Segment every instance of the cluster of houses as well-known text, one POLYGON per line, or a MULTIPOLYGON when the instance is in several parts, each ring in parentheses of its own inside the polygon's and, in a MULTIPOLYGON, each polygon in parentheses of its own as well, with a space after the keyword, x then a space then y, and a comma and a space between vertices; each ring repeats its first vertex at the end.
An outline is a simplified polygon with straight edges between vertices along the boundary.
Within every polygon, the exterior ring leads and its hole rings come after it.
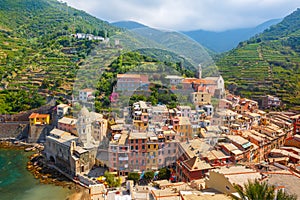
POLYGON ((104 41, 105 39, 104 37, 100 36, 94 36, 93 34, 79 33, 75 33, 77 34, 72 34, 71 36, 77 39, 82 39, 95 40, 104 41))
MULTIPOLYGON (((257 101, 229 94, 225 95, 224 82, 221 76, 202 79, 200 72, 199 78, 185 78, 178 76, 166 76, 172 90, 184 90, 189 91, 191 106, 181 105, 171 109, 164 105, 152 105, 148 102, 142 101, 136 102, 122 110, 124 118, 105 119, 102 114, 91 112, 84 106, 75 116, 68 116, 69 106, 64 104, 58 105, 57 110, 58 121, 54 129, 46 136, 44 153, 49 161, 62 170, 72 176, 82 176, 90 171, 95 165, 107 167, 109 171, 124 175, 134 171, 142 173, 146 171, 156 171, 164 167, 169 167, 172 172, 172 181, 181 183, 186 182, 194 184, 196 188, 212 188, 224 194, 234 194, 233 184, 243 180, 257 178, 262 179, 266 178, 255 169, 250 169, 243 167, 236 167, 237 164, 248 165, 260 163, 260 169, 264 168, 271 163, 281 169, 290 170, 300 173, 300 115, 286 112, 271 112, 267 113, 260 109, 257 101), (211 100, 213 96, 219 98, 217 104, 213 106, 211 100), (204 181, 204 177, 210 177, 204 181)), ((122 91, 133 91, 138 88, 149 89, 148 75, 132 74, 118 75, 117 90, 122 91)), ((38 126, 51 123, 48 115, 34 113, 29 117, 31 126, 38 126)), ((79 100, 85 102, 93 96, 93 90, 85 89, 79 92, 79 100)), ((182 197, 194 194, 193 192, 183 193, 177 192, 177 195, 182 197)), ((159 199, 156 193, 151 191, 154 198, 159 199)), ((166 185, 172 185, 169 181, 166 185)))
MULTIPOLYGON (((127 94, 131 95, 133 92, 144 91, 148 91, 150 86, 151 86, 151 82, 155 82, 160 81, 166 87, 176 94, 181 92, 184 94, 189 94, 193 96, 190 98, 199 103, 204 102, 202 103, 207 104, 203 98, 197 97, 197 93, 207 94, 213 97, 218 98, 223 98, 225 93, 224 85, 224 81, 222 76, 211 77, 201 78, 202 70, 203 68, 199 67, 198 78, 184 78, 183 76, 173 75, 168 75, 160 78, 162 80, 150 80, 149 74, 117 74, 117 84, 114 90, 122 94, 127 94)), ((153 78, 153 74, 151 74, 151 79, 153 78)))
MULTIPOLYGON (((107 166, 110 171, 116 171, 125 176, 130 172, 135 171, 141 172, 152 170, 154 171, 167 166, 174 166, 173 176, 179 181, 189 182, 193 180, 205 177, 210 170, 221 166, 230 166, 239 163, 253 162, 257 163, 266 161, 270 159, 285 165, 292 163, 297 164, 299 160, 299 138, 297 134, 299 130, 299 115, 289 116, 282 113, 266 113, 258 108, 257 102, 229 94, 226 98, 219 101, 218 109, 206 109, 211 103, 197 107, 193 110, 190 106, 179 106, 169 110, 166 105, 152 105, 148 102, 140 101, 124 110, 125 119, 117 119, 112 123, 108 123, 109 119, 104 119, 102 114, 88 111, 84 106, 79 113, 77 118, 65 116, 67 106, 63 104, 58 106, 57 112, 60 117, 56 126, 46 138, 45 151, 47 158, 73 175, 86 173, 96 164, 107 166)), ((40 119, 39 114, 33 114, 30 118, 33 123, 35 117, 40 119)))

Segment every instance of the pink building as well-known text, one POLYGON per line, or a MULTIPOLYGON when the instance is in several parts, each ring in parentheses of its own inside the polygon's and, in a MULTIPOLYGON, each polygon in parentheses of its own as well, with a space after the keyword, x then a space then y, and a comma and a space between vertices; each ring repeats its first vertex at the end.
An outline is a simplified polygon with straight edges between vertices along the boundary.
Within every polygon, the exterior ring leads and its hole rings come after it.
POLYGON ((117 91, 134 91, 138 89, 139 88, 148 89, 149 85, 148 75, 136 74, 118 74, 117 77, 117 88, 116 86, 117 91))
POLYGON ((75 135, 77 135, 76 127, 77 119, 66 117, 64 117, 58 120, 58 129, 71 133, 75 135))

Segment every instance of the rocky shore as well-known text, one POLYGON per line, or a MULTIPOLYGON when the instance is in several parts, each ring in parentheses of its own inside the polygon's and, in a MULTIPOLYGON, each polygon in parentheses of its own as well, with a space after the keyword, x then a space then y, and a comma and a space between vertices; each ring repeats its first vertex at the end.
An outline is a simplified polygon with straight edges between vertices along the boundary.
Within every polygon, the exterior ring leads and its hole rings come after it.
POLYGON ((39 152, 44 149, 42 145, 35 144, 31 144, 19 142, 9 139, 2 139, 0 142, 0 148, 5 149, 20 150, 29 151, 33 153, 28 157, 29 159, 26 167, 29 172, 31 172, 34 177, 39 180, 40 184, 52 184, 66 188, 70 189, 70 196, 66 199, 71 200, 81 200, 90 199, 87 189, 71 181, 66 177, 54 169, 48 166, 45 157, 39 152))

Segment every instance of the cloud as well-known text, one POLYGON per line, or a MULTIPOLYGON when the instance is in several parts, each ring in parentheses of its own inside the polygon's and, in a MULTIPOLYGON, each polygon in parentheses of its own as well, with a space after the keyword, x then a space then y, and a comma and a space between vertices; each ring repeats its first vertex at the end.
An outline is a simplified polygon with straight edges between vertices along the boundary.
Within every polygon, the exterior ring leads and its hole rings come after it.
POLYGON ((110 22, 114 21, 133 20, 155 28, 159 28, 177 30, 193 30, 197 29, 212 30, 223 30, 235 28, 249 27, 257 25, 270 19, 281 18, 289 14, 298 7, 300 7, 300 0, 214 0, 130 0, 126 1, 122 0, 111 0, 107 1, 101 0, 65 0, 69 5, 81 10, 83 10, 99 18, 110 22))

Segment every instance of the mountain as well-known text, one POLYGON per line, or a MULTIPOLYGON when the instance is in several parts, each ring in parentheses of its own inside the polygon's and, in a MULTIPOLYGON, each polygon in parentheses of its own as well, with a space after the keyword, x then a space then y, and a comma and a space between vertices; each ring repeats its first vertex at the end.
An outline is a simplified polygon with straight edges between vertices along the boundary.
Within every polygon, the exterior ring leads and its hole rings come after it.
POLYGON ((257 34, 262 32, 269 27, 280 22, 283 19, 272 19, 257 26, 252 28, 249 28, 235 29, 219 32, 200 30, 188 31, 182 32, 207 48, 212 50, 216 52, 224 52, 232 49, 236 47, 239 43, 239 42, 244 41, 256 35, 257 34))
POLYGON ((300 84, 299 80, 300 74, 300 9, 298 9, 286 17, 279 23, 270 27, 263 32, 248 40, 239 44, 238 47, 225 54, 217 63, 229 89, 237 94, 248 97, 258 96, 268 94, 279 96, 287 106, 300 109, 300 84))
MULTIPOLYGON (((197 66, 201 63, 203 67, 204 75, 214 75, 218 74, 217 70, 211 57, 211 56, 215 54, 211 51, 203 47, 203 46, 182 33, 173 31, 162 30, 151 28, 141 24, 137 24, 136 22, 129 21, 131 22, 122 22, 114 23, 114 25, 121 24, 119 28, 128 28, 128 34, 135 35, 135 38, 141 37, 145 40, 139 40, 145 42, 144 48, 148 47, 149 49, 154 47, 149 45, 156 44, 154 48, 169 51, 179 55, 179 57, 185 58, 189 62, 194 66, 192 70, 196 71, 197 66), (150 44, 146 41, 151 41, 151 44, 150 44), (139 28, 132 28, 137 27, 139 28)), ((127 46, 131 46, 128 43, 127 46)))
POLYGON ((128 30, 139 28, 143 28, 147 27, 147 26, 137 22, 131 21, 117 21, 119 22, 115 22, 111 23, 111 25, 116 26, 121 28, 130 29, 128 30))

